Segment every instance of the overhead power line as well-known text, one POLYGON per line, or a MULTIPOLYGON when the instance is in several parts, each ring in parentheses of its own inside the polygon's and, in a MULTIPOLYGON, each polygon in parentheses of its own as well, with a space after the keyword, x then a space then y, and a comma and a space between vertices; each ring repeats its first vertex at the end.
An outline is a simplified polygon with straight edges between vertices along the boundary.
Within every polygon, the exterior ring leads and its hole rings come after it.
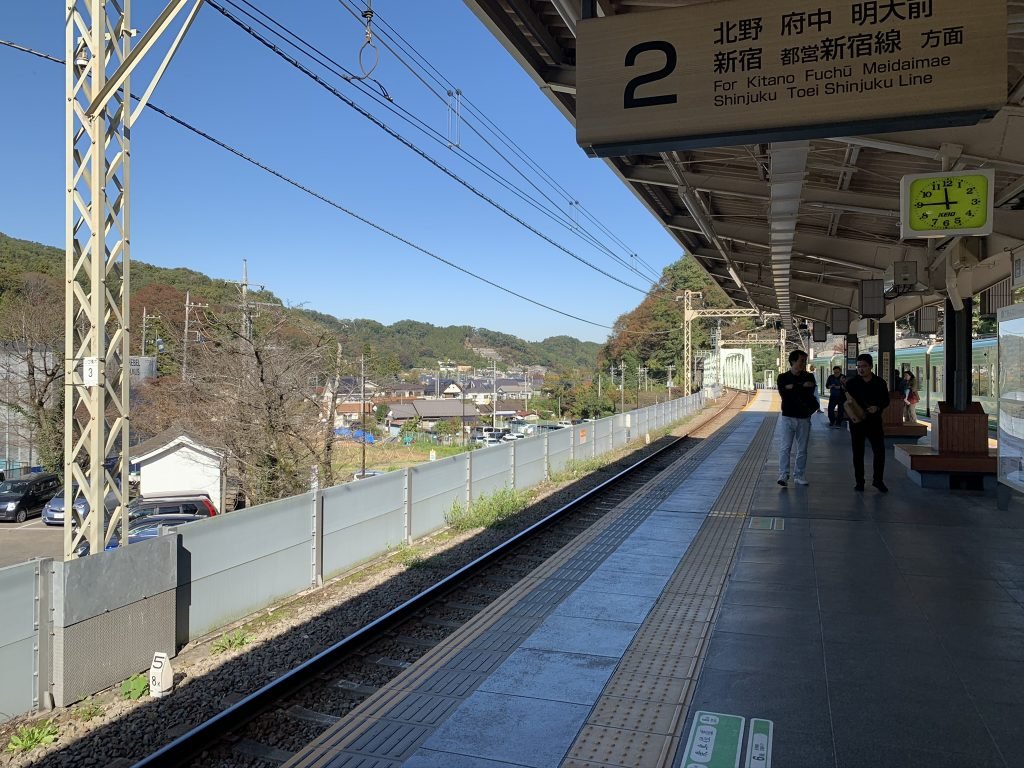
POLYGON ((580 256, 537 229, 466 180, 380 119, 353 101, 310 69, 269 40, 248 24, 235 16, 216 0, 206 0, 206 4, 214 9, 265 47, 294 68, 301 72, 345 104, 421 157, 446 175, 519 224, 570 257, 614 281, 643 294, 649 292, 615 276, 580 256))
MULTIPOLYGON (((460 99, 472 116, 480 121, 484 129, 494 135, 500 143, 524 162, 564 198, 565 203, 594 223, 626 251, 627 258, 635 256, 628 247, 587 210, 539 164, 535 161, 510 137, 466 97, 460 90, 389 24, 378 14, 374 14, 378 37, 382 38, 382 44, 423 86, 443 104, 448 105, 446 96, 454 92, 462 94, 460 99), (426 81, 425 76, 437 84, 437 88, 426 81), (405 61, 403 53, 415 63, 405 61), (416 69, 417 65, 423 69, 422 73, 416 69), (394 46, 387 44, 390 38, 394 46)), ((642 260, 637 261, 650 270, 651 274, 642 273, 636 266, 620 256, 577 222, 573 221, 561 207, 510 158, 490 141, 467 117, 463 116, 467 126, 496 154, 559 212, 559 223, 605 253, 622 266, 645 280, 658 281, 659 274, 642 260)), ((357 22, 363 16, 345 0, 338 0, 357 22)), ((475 164, 477 159, 462 146, 452 146, 453 150, 475 164)), ((249 0, 238 0, 249 6, 255 8, 249 0)), ((498 182, 506 184, 505 180, 499 177, 498 182)), ((293 37, 302 38, 289 31, 293 37)))
MULTIPOLYGON (((146 107, 183 128, 210 142, 296 188, 397 241, 475 279, 541 308, 580 322, 600 328, 611 330, 611 326, 583 318, 556 308, 512 290, 461 266, 417 244, 293 179, 220 140, 156 105, 151 100, 146 107)), ((65 60, 4 40, 0 40, 1 45, 63 65, 65 60)), ((138 96, 131 94, 132 100, 139 101, 138 96)))

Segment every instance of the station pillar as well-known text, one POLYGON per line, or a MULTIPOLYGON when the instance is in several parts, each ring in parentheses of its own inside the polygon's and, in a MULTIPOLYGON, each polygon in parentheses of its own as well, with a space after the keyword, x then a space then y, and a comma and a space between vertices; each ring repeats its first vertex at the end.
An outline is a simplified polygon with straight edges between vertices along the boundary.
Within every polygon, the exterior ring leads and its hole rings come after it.
POLYGON ((963 309, 958 312, 953 309, 952 302, 947 298, 945 305, 945 336, 944 355, 945 377, 945 396, 948 407, 959 412, 966 411, 971 403, 971 371, 973 299, 968 297, 963 299, 963 309))
POLYGON ((933 433, 933 444, 942 455, 953 455, 988 456, 988 419, 980 404, 972 402, 971 391, 972 313, 973 303, 971 298, 964 298, 962 310, 956 312, 947 298, 945 309, 945 401, 940 403, 933 433))
POLYGON ((895 364, 895 323, 880 322, 878 328, 878 358, 875 371, 886 383, 890 391, 895 390, 897 386, 895 364))

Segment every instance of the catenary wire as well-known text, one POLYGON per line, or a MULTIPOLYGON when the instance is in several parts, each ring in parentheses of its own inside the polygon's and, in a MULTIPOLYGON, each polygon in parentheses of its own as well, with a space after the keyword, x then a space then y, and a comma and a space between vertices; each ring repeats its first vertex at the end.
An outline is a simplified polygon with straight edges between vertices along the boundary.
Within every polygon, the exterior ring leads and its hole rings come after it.
MULTIPOLYGON (((530 165, 570 202, 574 202, 574 197, 540 165, 535 161, 510 137, 469 99, 464 97, 464 102, 478 117, 508 148, 530 165)), ((377 13, 378 27, 382 26, 414 57, 418 59, 428 75, 443 88, 452 89, 457 87, 388 22, 377 13)), ((632 253, 632 249, 585 208, 581 206, 583 213, 623 248, 628 253, 632 253)), ((345 5, 347 0, 339 0, 345 5)))
MULTIPOLYGON (((488 131, 561 194, 567 202, 609 236, 632 257, 636 256, 628 246, 585 208, 563 187, 463 94, 462 101, 488 131)), ((418 64, 425 69, 425 73, 443 90, 450 92, 458 89, 392 27, 382 18, 377 18, 384 28, 378 27, 378 37, 388 38, 410 58, 422 60, 418 64)), ((565 226, 580 230, 580 223, 571 221, 556 202, 546 193, 519 167, 475 127, 470 120, 463 118, 467 126, 493 151, 566 218, 565 226)), ((650 274, 643 273, 635 266, 621 257, 587 230, 575 232, 582 238, 604 252, 623 267, 644 279, 656 282, 660 278, 658 272, 640 258, 636 260, 648 269, 650 274)), ((447 104, 444 94, 438 93, 402 55, 384 40, 383 45, 395 58, 441 102, 447 104)), ((356 19, 360 18, 359 12, 349 6, 346 0, 339 0, 342 6, 356 19)), ((463 147, 455 146, 456 151, 472 157, 463 147)))
MULTIPOLYGON (((429 250, 382 226, 278 171, 157 106, 153 102, 149 102, 146 107, 178 125, 298 189, 397 241, 475 279, 539 307, 592 326, 611 330, 611 326, 574 315, 531 298, 505 287, 434 253, 429 250)), ((64 60, 0 39, 0 44, 60 64, 64 64, 64 60)), ((132 93, 131 98, 138 102, 138 97, 132 93)))
POLYGON ((540 231, 463 178, 374 115, 350 99, 316 73, 282 50, 244 22, 234 16, 216 0, 206 0, 206 4, 219 12, 227 19, 244 31, 284 61, 301 72, 341 101, 461 185, 521 225, 565 254, 614 281, 633 290, 645 295, 649 292, 619 278, 585 259, 540 231))
MULTIPOLYGON (((430 139, 453 150, 473 167, 559 225, 606 254, 626 269, 646 281, 656 283, 659 278, 656 271, 648 267, 652 274, 646 274, 637 269, 635 265, 623 259, 591 233, 566 217, 556 202, 549 197, 510 160, 472 125, 466 121, 471 130, 533 187, 555 208, 555 213, 462 147, 452 145, 448 138, 411 112, 388 97, 383 98, 363 85, 361 79, 307 40, 247 0, 222 0, 290 46, 356 87, 379 104, 424 133, 430 139), (239 6, 239 2, 250 8, 251 12, 239 6)), ((386 48, 443 103, 447 104, 445 97, 437 92, 392 48, 382 41, 386 48)))

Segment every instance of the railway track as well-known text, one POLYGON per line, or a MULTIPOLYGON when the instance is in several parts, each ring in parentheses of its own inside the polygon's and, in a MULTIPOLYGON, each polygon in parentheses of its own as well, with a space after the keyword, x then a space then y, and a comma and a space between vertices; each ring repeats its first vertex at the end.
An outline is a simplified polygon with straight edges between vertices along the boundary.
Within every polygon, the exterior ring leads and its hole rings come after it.
POLYGON ((678 459, 700 439, 714 433, 748 402, 749 395, 731 391, 721 406, 701 422, 693 424, 685 436, 668 439, 662 447, 434 584, 429 588, 251 694, 226 703, 226 709, 135 764, 140 768, 160 768, 185 765, 224 768, 279 765, 476 615, 527 575, 678 459))

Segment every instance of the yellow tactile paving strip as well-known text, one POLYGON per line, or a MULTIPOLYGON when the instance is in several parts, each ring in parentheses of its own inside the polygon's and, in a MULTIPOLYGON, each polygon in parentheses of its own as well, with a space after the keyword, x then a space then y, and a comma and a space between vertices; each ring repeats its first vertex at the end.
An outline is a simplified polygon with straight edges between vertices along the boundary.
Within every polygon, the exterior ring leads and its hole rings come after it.
MULTIPOLYGON (((430 651, 286 763, 284 768, 319 768, 362 765, 397 766, 411 754, 445 717, 462 701, 540 624, 545 616, 607 557, 630 532, 730 435, 736 423, 731 422, 661 472, 658 477, 626 498, 594 525, 537 568, 488 607, 430 651)), ((652 676, 648 699, 654 704, 678 700, 681 693, 673 681, 652 676)), ((615 744, 631 743, 634 736, 648 739, 639 731, 631 730, 620 739, 612 738, 615 744)), ((623 702, 632 707, 632 699, 623 695, 623 702)), ((659 710, 658 722, 665 722, 665 714, 659 710)), ((673 709, 668 720, 673 723, 677 716, 673 709)), ((637 743, 635 749, 648 749, 637 743)))
POLYGON ((720 597, 753 496, 757 479, 772 439, 776 418, 765 419, 666 588, 631 643, 561 765, 565 768, 664 768, 671 765, 681 741, 690 696, 697 677, 720 597))

